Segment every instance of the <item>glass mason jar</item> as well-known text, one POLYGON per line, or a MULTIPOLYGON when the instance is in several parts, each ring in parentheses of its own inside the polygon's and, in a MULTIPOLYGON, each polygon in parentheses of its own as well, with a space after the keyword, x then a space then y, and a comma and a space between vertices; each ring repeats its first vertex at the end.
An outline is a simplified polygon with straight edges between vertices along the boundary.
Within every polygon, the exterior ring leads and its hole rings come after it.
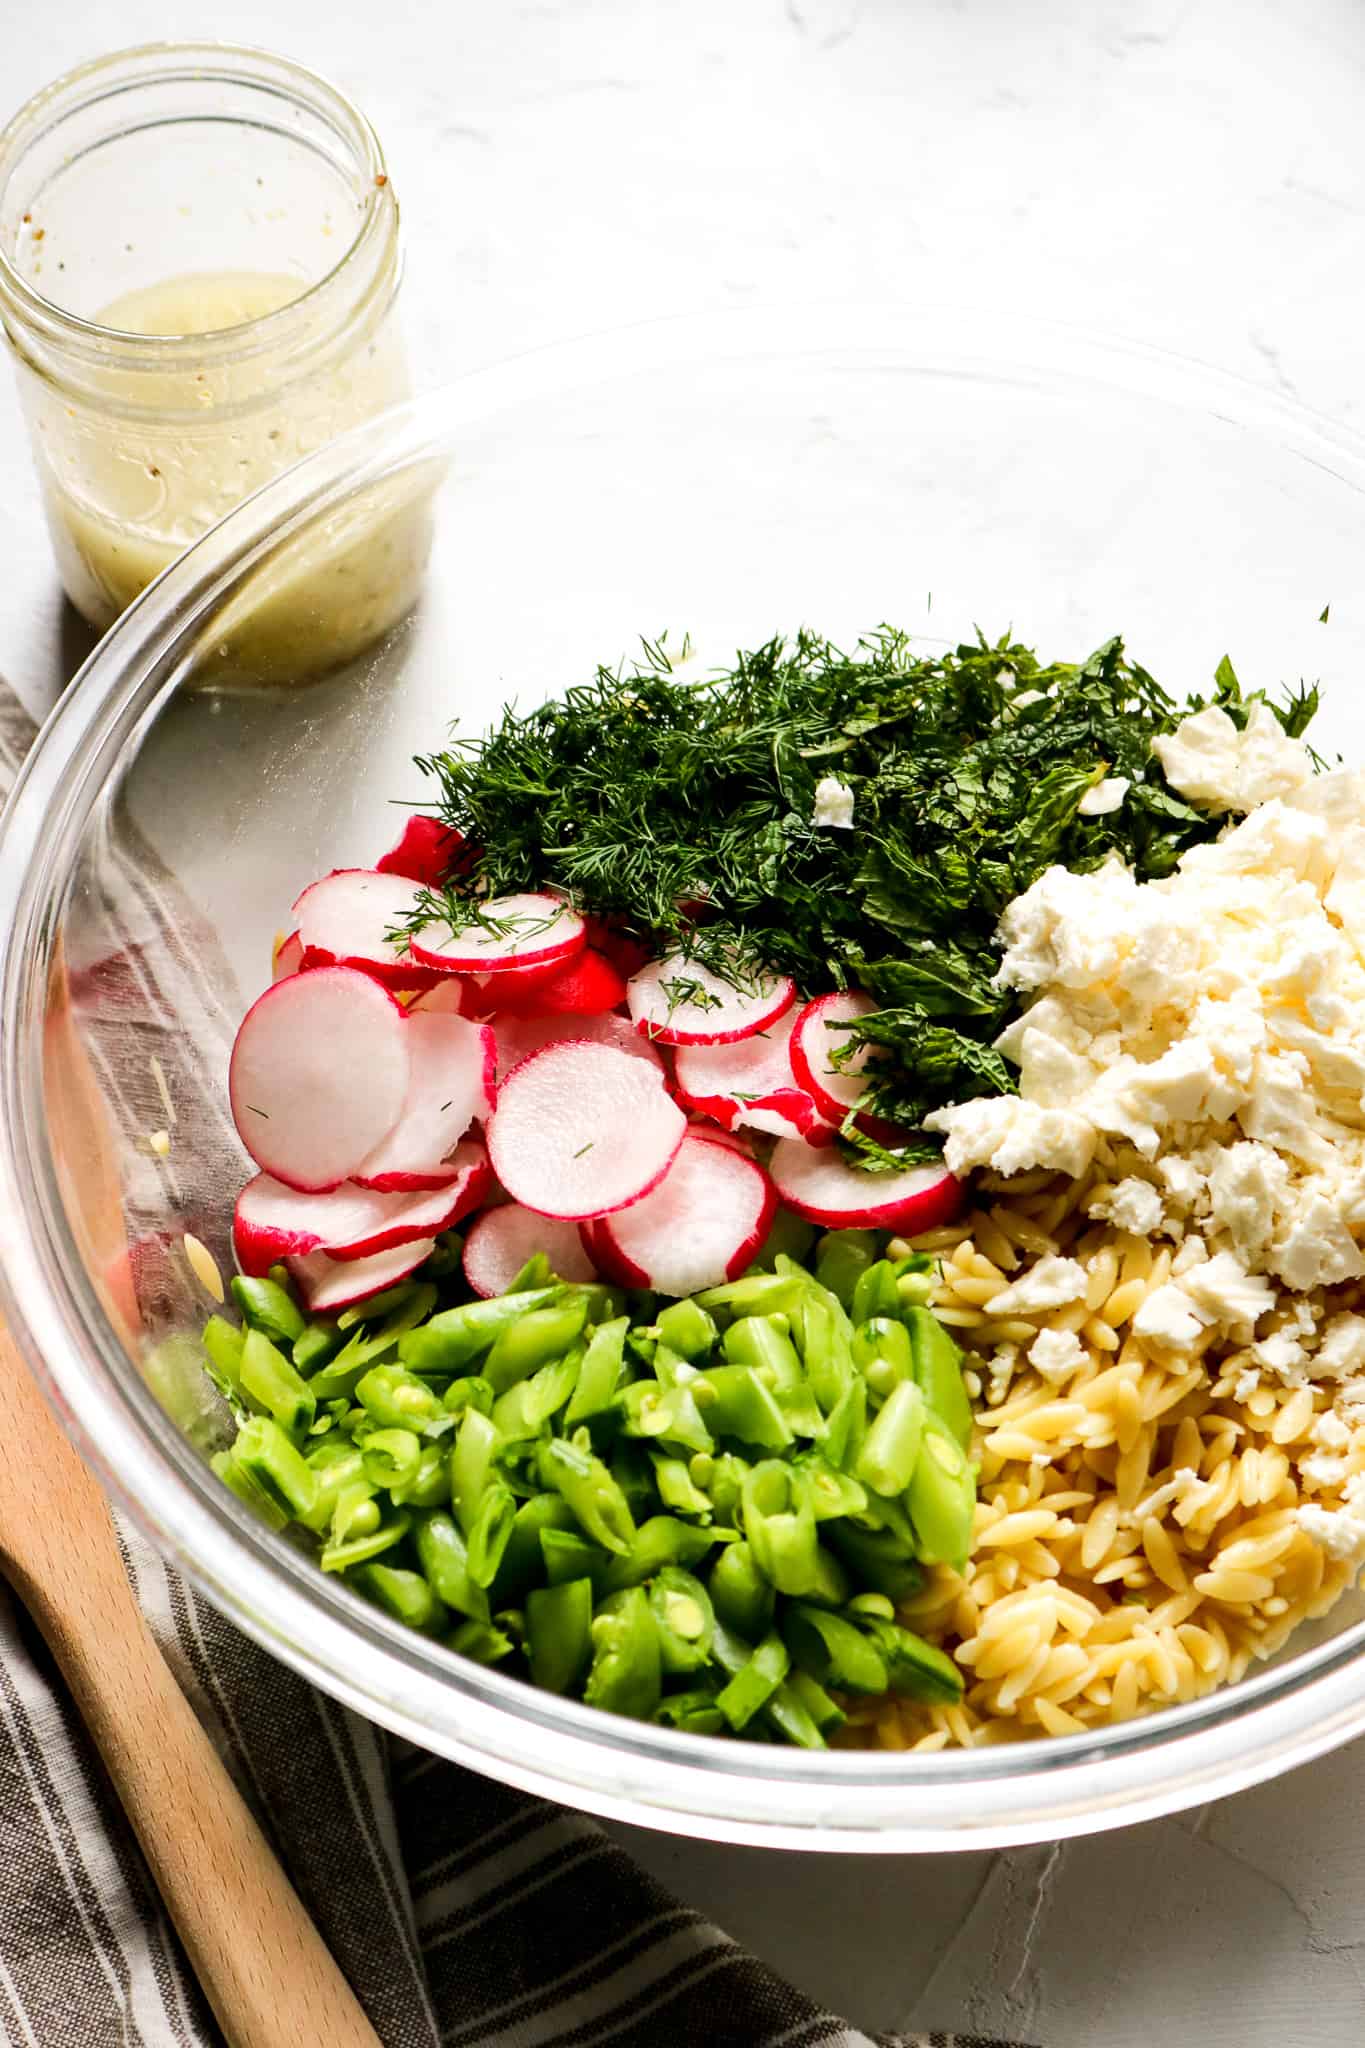
MULTIPOLYGON (((295 460, 408 394, 407 368, 394 308, 401 274, 398 209, 378 140, 365 117, 332 85, 288 60, 257 50, 211 43, 145 45, 91 62, 42 90, 0 133, 0 299, 62 582, 76 609, 102 631, 169 562, 236 503, 295 460)), ((413 602, 426 549, 420 507, 379 505, 361 532, 343 531, 280 574, 280 604, 254 613, 252 648, 235 651, 233 669, 284 681, 322 672, 365 648, 413 602)))

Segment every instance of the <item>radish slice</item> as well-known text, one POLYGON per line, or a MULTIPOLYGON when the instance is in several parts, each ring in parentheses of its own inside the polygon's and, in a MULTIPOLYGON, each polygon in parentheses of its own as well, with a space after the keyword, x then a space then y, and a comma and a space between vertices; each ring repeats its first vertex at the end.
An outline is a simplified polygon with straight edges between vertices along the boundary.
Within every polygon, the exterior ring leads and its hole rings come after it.
POLYGON ((872 1051, 864 1045, 843 1069, 830 1065, 830 1052, 847 1044, 848 1034, 829 1027, 859 1019, 876 1011, 880 1005, 860 990, 834 991, 805 1004, 794 1021, 791 1038, 791 1062, 797 1082, 811 1096, 823 1117, 841 1123, 849 1109, 858 1103, 864 1091, 863 1073, 872 1051))
POLYGON ((451 1152, 475 1120, 488 1118, 495 1105, 497 1045, 489 1027, 448 1011, 414 1008, 407 1021, 411 1071, 407 1097, 396 1125, 350 1177, 363 1187, 388 1192, 438 1188, 456 1178, 451 1152))
POLYGON ((435 1240, 427 1237, 365 1259, 336 1263, 321 1251, 286 1261, 311 1314, 339 1311, 387 1289, 415 1272, 435 1250, 435 1240))
POLYGON ((727 1131, 740 1125, 782 1137, 804 1137, 822 1123, 813 1098, 796 1081, 791 1060, 792 1017, 789 1012, 765 1030, 730 1044, 711 1046, 680 1046, 675 1053, 675 1072, 679 1096, 685 1105, 709 1117, 727 1131))
POLYGON ((242 1272, 255 1278, 266 1274, 276 1261, 320 1250, 341 1261, 365 1258, 421 1238, 438 1235, 480 1203, 491 1186, 491 1171, 483 1145, 469 1140, 458 1148, 453 1164, 455 1177, 444 1187, 413 1194, 380 1193, 349 1183, 326 1193, 301 1194, 268 1175, 258 1175, 241 1191, 234 1214, 234 1249, 242 1272))
POLYGON ((251 1007, 238 1030, 229 1067, 229 1095, 234 1121, 246 1150, 262 1170, 302 1192, 332 1189, 356 1170, 397 1122, 407 1094, 411 1068, 405 1011, 373 978, 344 966, 297 974, 273 985, 251 1007))
POLYGON ((441 887, 457 862, 465 841, 459 832, 424 814, 414 813, 408 817, 398 841, 375 862, 375 871, 401 876, 433 889, 441 887))
POLYGON ((585 945, 586 931, 583 919, 559 898, 545 893, 523 893, 482 901, 479 906, 484 922, 467 926, 457 933, 438 919, 413 938, 412 953, 421 964, 440 972, 493 972, 569 959, 585 945))
POLYGON ((641 1038, 627 1019, 607 1013, 597 1015, 528 1017, 496 1015, 491 1022, 497 1043, 499 1080, 528 1055, 552 1043, 589 1041, 608 1045, 648 1062, 659 1072, 664 1066, 659 1053, 641 1038))
POLYGON ((730 1147, 690 1132, 660 1186, 636 1203, 591 1225, 591 1246, 604 1260, 604 1275, 620 1284, 680 1297, 739 1276, 749 1266, 768 1233, 777 1209, 777 1193, 762 1168, 730 1147))
POLYGON ((441 1014, 456 1015, 478 1020, 484 1013, 477 984, 483 978, 452 975, 439 977, 433 986, 417 995, 411 1006, 413 1014, 441 1014))
POLYGON ((566 962, 557 958, 522 967, 513 967, 493 973, 462 974, 445 978, 459 981, 466 991, 466 1014, 486 1017, 505 1007, 521 1014, 536 1014, 539 992, 556 984, 573 969, 580 954, 566 962))
POLYGON ((478 1296, 489 1298, 505 1293, 528 1259, 538 1252, 544 1252, 555 1275, 566 1283, 596 1280, 598 1271, 581 1241, 579 1226, 569 1221, 544 1217, 518 1204, 512 1203, 485 1211, 472 1226, 465 1242, 463 1258, 465 1278, 478 1296))
POLYGON ((272 967, 272 982, 278 982, 302 970, 304 963, 304 947, 299 933, 296 929, 279 941, 274 953, 272 967))
POLYGON ((800 1216, 830 1228, 863 1227, 890 1229, 913 1235, 953 1219, 961 1206, 962 1186, 943 1166, 916 1166, 894 1174, 866 1174, 848 1166, 837 1149, 784 1140, 776 1146, 769 1167, 780 1199, 800 1216))
POLYGON ((410 955, 406 943, 390 940, 388 932, 412 914, 417 896, 417 885, 401 876, 363 869, 338 870, 307 888, 293 905, 307 966, 341 965, 356 968, 395 989, 409 990, 429 985, 433 975, 410 955))
POLYGON ((613 1011, 626 1000, 626 981, 606 957, 587 946, 549 979, 526 988, 522 977, 533 970, 516 971, 489 978, 484 994, 500 1011, 531 1016, 551 1014, 599 1014, 613 1011))
POLYGON ((501 1086, 497 1110, 487 1130, 490 1153, 499 1182, 515 1200, 539 1213, 577 1220, 602 1215, 643 1198, 662 1179, 683 1141, 686 1119, 665 1089, 662 1072, 613 1047, 580 1039, 549 1045, 521 1062, 501 1086))
POLYGON ((768 1027, 793 1005, 796 997, 795 983, 788 977, 763 975, 747 988, 740 988, 678 953, 644 968, 629 981, 628 1008, 638 1029, 660 1043, 676 1045, 713 1045, 733 1043, 768 1027))

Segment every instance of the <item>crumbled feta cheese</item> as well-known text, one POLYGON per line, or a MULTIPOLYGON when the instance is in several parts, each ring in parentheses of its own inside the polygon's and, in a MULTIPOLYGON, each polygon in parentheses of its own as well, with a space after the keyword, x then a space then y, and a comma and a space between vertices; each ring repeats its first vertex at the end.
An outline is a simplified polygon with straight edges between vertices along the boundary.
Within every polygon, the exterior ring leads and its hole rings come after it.
POLYGON ((1073 1303, 1084 1298, 1088 1279, 1085 1270, 1076 1260, 1053 1256, 1045 1256, 1013 1283, 992 1298, 986 1305, 987 1313, 994 1318, 1034 1314, 1073 1303))
POLYGON ((854 791, 832 774, 820 779, 815 788, 812 824, 817 827, 829 827, 842 830, 852 828, 854 809, 854 791))
POLYGON ((1091 786, 1082 796, 1077 806, 1080 816, 1092 817, 1111 814, 1120 808, 1131 785, 1129 777, 1104 777, 1091 786))
POLYGON ((1132 1327, 1139 1336, 1176 1349, 1186 1350, 1194 1343, 1204 1325, 1189 1296, 1178 1283, 1169 1282, 1157 1288, 1145 1298, 1134 1314, 1132 1327))
MULTIPOLYGON (((1252 1345, 1252 1355, 1258 1365, 1290 1384, 1302 1382, 1307 1362, 1307 1353, 1297 1338, 1285 1332, 1275 1332, 1252 1345)), ((1242 1392, 1243 1381, 1238 1381, 1238 1399, 1245 1399, 1259 1381, 1259 1375, 1253 1371, 1250 1386, 1242 1392)))
POLYGON ((1029 1361, 1042 1377, 1051 1382, 1058 1382, 1069 1376, 1085 1359, 1085 1349, 1074 1332, 1049 1329, 1043 1329, 1034 1341, 1028 1352, 1029 1361))
POLYGON ((1314 1379, 1343 1379, 1352 1377, 1365 1368, 1365 1318, 1344 1312, 1333 1317, 1325 1324, 1317 1350, 1311 1362, 1310 1370, 1314 1379))
POLYGON ((1205 1322, 1230 1330, 1254 1326, 1260 1317, 1274 1308, 1276 1301, 1275 1290, 1263 1276, 1250 1275, 1231 1252, 1221 1251, 1209 1260, 1194 1266, 1183 1275, 1180 1284, 1205 1322))
POLYGON ((1295 1510, 1294 1518, 1298 1527, 1322 1547, 1332 1559, 1343 1561, 1355 1561, 1365 1554, 1365 1518, 1357 1504, 1348 1502, 1339 1508, 1327 1509, 1310 1503, 1301 1505, 1295 1510))
POLYGON ((1153 1235, 1159 1229, 1163 1215, 1163 1203, 1160 1193, 1150 1183, 1132 1175, 1119 1182, 1107 1196, 1091 1201, 1088 1212, 1094 1217, 1110 1221, 1119 1229, 1144 1237, 1153 1235))
POLYGON ((926 1129, 946 1133, 945 1158, 949 1171, 960 1176, 976 1168, 986 1168, 1007 1176, 1042 1168, 1077 1178, 1089 1168, 1098 1136, 1091 1122, 1066 1110, 1041 1106, 1016 1095, 982 1098, 933 1112, 925 1118, 926 1129))
POLYGON ((1316 1418, 1311 1431, 1312 1440, 1326 1451, 1341 1451, 1351 1442, 1351 1431, 1339 1415, 1333 1410, 1328 1410, 1316 1418))
POLYGON ((1214 705, 1182 721, 1172 734, 1155 738, 1152 748, 1170 785, 1194 803, 1216 811, 1248 812, 1270 799, 1289 796, 1312 778, 1311 758, 1304 744, 1287 736, 1273 712, 1263 702, 1251 706, 1244 731, 1240 731, 1226 712, 1214 705))

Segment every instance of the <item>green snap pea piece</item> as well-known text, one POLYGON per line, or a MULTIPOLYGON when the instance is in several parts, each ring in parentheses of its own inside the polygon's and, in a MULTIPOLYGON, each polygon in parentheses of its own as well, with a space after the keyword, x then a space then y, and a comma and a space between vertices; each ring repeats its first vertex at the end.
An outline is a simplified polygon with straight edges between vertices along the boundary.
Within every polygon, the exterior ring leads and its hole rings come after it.
POLYGON ((705 1310, 724 1309, 734 1319, 756 1314, 765 1315, 780 1311, 789 1312, 797 1301, 804 1274, 795 1279, 788 1273, 778 1271, 771 1274, 757 1273, 702 1291, 692 1298, 705 1310))
POLYGON ((689 1568, 703 1559, 717 1541, 716 1533, 668 1516, 654 1515, 640 1525, 625 1552, 614 1557, 608 1565, 603 1581, 605 1590, 610 1593, 644 1583, 667 1565, 689 1568))
POLYGON ((732 1364, 751 1367, 774 1389, 800 1384, 802 1379, 801 1363, 785 1326, 772 1316, 753 1315, 733 1323, 725 1333, 722 1342, 723 1355, 732 1364))
POLYGON ((431 1508, 446 1505, 450 1499, 450 1478, 449 1455, 443 1443, 427 1441, 421 1444, 417 1466, 406 1481, 389 1489, 394 1506, 408 1505, 419 1508, 431 1508))
POLYGON ((442 1396, 442 1404, 448 1413, 460 1416, 469 1408, 474 1408, 486 1416, 491 1414, 495 1399, 492 1387, 484 1377, 471 1375, 452 1380, 442 1396))
POLYGON ((339 1572, 369 1561, 402 1541, 410 1531, 411 1519, 406 1513, 399 1513, 386 1523, 382 1522, 367 1533, 332 1542, 325 1546, 319 1556, 323 1571, 339 1572))
POLYGON ((481 1664, 490 1665, 501 1661, 513 1653, 517 1646, 513 1635, 490 1623, 469 1618, 458 1626, 446 1640, 446 1646, 457 1653, 481 1664))
POLYGON ((596 1585, 603 1577, 610 1561, 609 1554, 599 1546, 588 1541, 578 1530, 547 1527, 540 1530, 539 1538, 546 1581, 552 1587, 573 1579, 588 1578, 596 1585))
POLYGON ((734 1453, 725 1452, 714 1458, 706 1483, 711 1498, 716 1523, 737 1528, 742 1512, 742 1489, 744 1480, 750 1468, 748 1462, 734 1453))
POLYGON ((370 1498, 377 1489, 365 1475, 363 1453, 359 1447, 344 1437, 324 1440, 307 1453, 307 1462, 314 1474, 315 1492, 313 1506, 297 1516, 303 1525, 321 1535, 333 1522, 338 1502, 349 1489, 356 1489, 357 1499, 370 1498))
POLYGON ((703 1688, 668 1695, 661 1700, 653 1715, 654 1723, 684 1732, 709 1735, 721 1733, 727 1724, 716 1703, 716 1693, 703 1688))
POLYGON ((305 1318, 292 1297, 285 1288, 271 1278, 250 1278, 239 1275, 232 1278, 229 1286, 248 1329, 259 1331, 273 1343, 291 1347, 304 1330, 305 1318))
POLYGON ((817 1523, 863 1514, 867 1504, 867 1492, 858 1481, 833 1465, 817 1451, 803 1455, 798 1466, 809 1476, 812 1507, 817 1523))
POLYGON ((660 1498, 664 1506, 676 1513, 694 1515, 707 1522, 712 1518, 712 1503, 708 1495, 697 1486, 692 1473, 692 1464, 705 1462, 709 1453, 697 1453, 692 1461, 663 1453, 650 1453, 660 1498))
POLYGON ((687 1675, 704 1669, 710 1661, 716 1619, 707 1590, 694 1575, 678 1567, 666 1566, 649 1582, 648 1594, 659 1635, 661 1667, 666 1678, 687 1675))
POLYGON ((856 1377, 852 1365, 847 1320, 837 1300, 824 1290, 811 1285, 803 1299, 797 1328, 806 1376, 823 1413, 831 1418, 856 1377))
POLYGON ((679 1383, 667 1388, 647 1379, 625 1387, 622 1397, 625 1430, 628 1435, 644 1439, 665 1440, 693 1451, 706 1452, 713 1448, 714 1441, 691 1383, 679 1383))
POLYGON ((611 1447, 610 1468, 612 1475, 621 1489, 636 1521, 646 1519, 657 1507, 656 1492, 650 1456, 644 1442, 622 1436, 611 1447))
POLYGON ((577 1532, 576 1517, 566 1501, 558 1493, 538 1493, 522 1502, 518 1510, 500 1568, 490 1593, 494 1610, 520 1604, 532 1587, 545 1582, 546 1576, 541 1540, 541 1533, 549 1528, 577 1532))
POLYGON ((397 1620, 423 1633, 435 1633, 448 1623, 449 1615, 425 1578, 419 1572, 369 1561, 356 1567, 348 1574, 348 1581, 370 1601, 397 1620))
POLYGON ((637 1531, 627 1499, 613 1475, 595 1454, 565 1439, 552 1439, 541 1447, 537 1464, 542 1484, 555 1490, 567 1501, 587 1535, 618 1556, 628 1554, 637 1531))
POLYGON ((592 1660, 584 1690, 585 1703, 613 1712, 647 1720, 653 1715, 661 1697, 661 1660, 657 1628, 647 1595, 640 1585, 613 1594, 603 1602, 591 1624, 592 1660))
POLYGON ((407 1429, 391 1428, 374 1431, 363 1440, 362 1459, 364 1475, 376 1489, 388 1490, 402 1487, 415 1476, 422 1454, 422 1442, 415 1433, 407 1429))
POLYGON ((964 1451, 970 1449, 974 1416, 962 1377, 963 1354, 942 1324, 924 1307, 908 1307, 905 1316, 912 1353, 914 1376, 930 1407, 943 1420, 964 1451))
POLYGON ((463 1534, 450 1514, 437 1510, 417 1515, 413 1520, 414 1545, 421 1568, 437 1596, 449 1607, 477 1621, 488 1621, 489 1601, 486 1591, 474 1581, 469 1571, 468 1552, 463 1534))
POLYGON ((592 1335, 578 1371, 577 1382, 565 1414, 564 1426, 569 1431, 612 1410, 623 1369, 625 1340, 629 1327, 629 1318, 619 1317, 598 1327, 592 1335))
POLYGON ((897 1541, 903 1554, 913 1556, 920 1555, 919 1539, 905 1500, 879 1496, 869 1491, 866 1513, 860 1520, 879 1530, 886 1532, 897 1541))
POLYGON ((842 1609, 848 1601, 852 1588, 848 1573, 838 1558, 822 1544, 817 1547, 815 1570, 805 1597, 812 1603, 836 1609, 842 1609))
POLYGON ((485 1489, 474 1513, 468 1532, 468 1564, 470 1575, 476 1583, 486 1588, 493 1583, 509 1542, 517 1511, 516 1498, 505 1483, 495 1479, 485 1489))
POLYGON ((715 1614, 728 1630, 750 1641, 756 1640, 770 1629, 775 1608, 775 1596, 772 1584, 759 1569, 749 1543, 741 1541, 723 1547, 709 1573, 709 1589, 715 1614))
POLYGON ((555 1284, 556 1276, 552 1273, 547 1254, 542 1250, 532 1254, 514 1277, 506 1292, 514 1294, 555 1284))
POLYGON ((493 1421, 500 1434, 509 1440, 522 1440, 537 1435, 546 1423, 569 1399, 577 1382, 583 1351, 582 1343, 576 1343, 564 1357, 553 1360, 526 1379, 517 1382, 496 1398, 491 1411, 493 1421))
POLYGON ((856 1327, 876 1317, 896 1318, 902 1306, 897 1287, 897 1268, 893 1262, 883 1258, 868 1266, 856 1281, 849 1312, 856 1327))
POLYGON ((802 1696, 788 1677, 775 1690, 762 1709, 763 1717, 783 1739, 794 1746, 810 1749, 823 1749, 827 1747, 822 1733, 802 1696))
POLYGON ((305 1515, 316 1505, 318 1477, 281 1425, 271 1416, 252 1416, 242 1421, 232 1449, 235 1460, 267 1494, 292 1517, 305 1515))
POLYGON ((582 1332, 587 1320, 587 1301, 580 1297, 528 1312, 499 1333, 484 1363, 484 1375, 499 1395, 568 1352, 582 1332))
POLYGON ((210 1375, 221 1392, 233 1399, 242 1398, 240 1370, 245 1339, 242 1330, 218 1315, 212 1315, 206 1323, 201 1337, 208 1362, 210 1375))
POLYGON ((743 1531, 759 1567, 780 1593, 797 1596, 813 1591, 819 1580, 818 1549, 815 1518, 809 1482, 800 1470, 775 1460, 765 1460, 752 1468, 745 1480, 742 1492, 743 1531))
POLYGON ((816 1252, 815 1276, 821 1285, 834 1294, 846 1311, 850 1310, 857 1281, 879 1257, 879 1240, 874 1232, 860 1228, 828 1232, 821 1238, 816 1252))
POLYGON ((969 1554, 973 1532, 976 1489, 971 1467, 957 1438, 932 1409, 926 1408, 921 1451, 904 1500, 916 1538, 919 1555, 926 1563, 946 1563, 960 1569, 969 1554))
POLYGON ((953 1704, 963 1696, 964 1680, 961 1670, 944 1652, 892 1620, 876 1619, 862 1622, 865 1631, 885 1660, 891 1691, 935 1703, 953 1704))
POLYGON ((713 1318, 693 1299, 683 1299, 670 1303, 659 1315, 655 1326, 660 1342, 694 1365, 711 1354, 717 1340, 717 1327, 713 1318))
POLYGON ((292 1434, 303 1434, 311 1425, 316 1415, 316 1399, 309 1386, 272 1342, 259 1330, 250 1327, 245 1334, 239 1370, 242 1390, 252 1405, 273 1418, 283 1429, 292 1434))
POLYGON ((221 1450, 210 1459, 211 1468, 225 1486, 270 1528, 280 1530, 288 1525, 291 1516, 275 1497, 266 1491, 236 1458, 232 1450, 221 1450))
POLYGON ((894 1498, 904 1493, 910 1482, 920 1455, 927 1411, 924 1395, 913 1381, 902 1381, 896 1384, 868 1429, 855 1463, 855 1475, 868 1489, 883 1497, 894 1498))
POLYGON ((501 1333, 527 1314, 543 1308, 560 1294, 560 1288, 551 1286, 469 1303, 435 1314, 423 1327, 410 1331, 399 1341, 399 1360, 411 1370, 456 1375, 486 1353, 501 1333))
POLYGON ((854 1364, 865 1377, 870 1388, 880 1398, 884 1398, 898 1382, 913 1378, 912 1347, 909 1332, 900 1320, 879 1314, 856 1326, 851 1349, 854 1364))
POLYGON ((873 1642, 851 1622, 821 1608, 794 1601, 782 1616, 782 1629, 794 1661, 822 1686, 849 1692, 877 1694, 887 1690, 888 1678, 886 1662, 873 1642))
POLYGON ((794 1433, 775 1401, 772 1391, 750 1367, 732 1364, 710 1368, 691 1385, 694 1397, 709 1430, 716 1436, 729 1436, 768 1451, 786 1450, 794 1440, 794 1433))
POLYGON ((388 1323, 392 1317, 405 1318, 405 1328, 427 1319, 439 1298, 438 1288, 425 1281, 410 1280, 402 1282, 343 1311, 337 1317, 337 1325, 343 1332, 361 1324, 388 1323))
POLYGON ((561 1695, 578 1690, 592 1658, 593 1589, 589 1578, 580 1577, 530 1591, 525 1608, 528 1662, 534 1684, 561 1695))
POLYGON ((310 1377, 338 1351, 344 1339, 337 1324, 317 1319, 308 1323, 293 1343, 291 1357, 296 1369, 306 1378, 310 1377))
POLYGON ((428 1384, 399 1364, 381 1364, 373 1367, 362 1376, 355 1389, 356 1399, 376 1422, 385 1427, 403 1427, 419 1431, 439 1420, 449 1421, 440 1399, 428 1384))
POLYGON ((450 1455, 451 1496, 454 1512, 468 1540, 482 1496, 490 1481, 502 1437, 492 1420, 474 1407, 463 1413, 450 1455))
POLYGON ((750 1271, 772 1271, 779 1256, 785 1256, 796 1261, 805 1261, 816 1239, 816 1228, 783 1206, 778 1211, 768 1236, 753 1259, 750 1271))
POLYGON ((775 1631, 770 1631, 752 1650, 722 1628, 715 1632, 716 1655, 721 1667, 731 1673, 729 1681, 718 1695, 716 1704, 732 1729, 738 1733, 746 1728, 755 1715, 771 1698, 786 1675, 791 1661, 787 1646, 775 1631))
POLYGON ((858 1580, 897 1603, 911 1597, 922 1588, 924 1580, 922 1568, 898 1537, 889 1531, 863 1527, 848 1520, 832 1522, 822 1533, 825 1539, 858 1580))
POLYGON ((795 1668, 785 1682, 785 1687, 798 1697, 823 1737, 845 1724, 846 1716, 837 1703, 809 1673, 795 1668))

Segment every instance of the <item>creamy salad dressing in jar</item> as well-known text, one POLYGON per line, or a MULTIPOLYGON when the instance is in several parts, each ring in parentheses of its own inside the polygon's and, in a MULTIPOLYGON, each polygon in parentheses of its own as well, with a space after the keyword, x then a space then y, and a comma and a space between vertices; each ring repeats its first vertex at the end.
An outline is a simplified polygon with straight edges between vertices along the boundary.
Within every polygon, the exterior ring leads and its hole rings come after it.
MULTIPOLYGON (((0 296, 62 582, 81 614, 102 630, 171 560, 227 511, 284 467, 409 394, 406 363, 393 307, 401 274, 397 207, 378 142, 364 117, 330 85, 283 59, 222 45, 165 46, 120 53, 67 76, 30 102, 0 137, 0 296)), ((328 672, 369 645, 413 604, 427 545, 423 505, 378 501, 275 569, 279 597, 255 608, 243 644, 223 648, 223 681, 292 680, 328 672)))

